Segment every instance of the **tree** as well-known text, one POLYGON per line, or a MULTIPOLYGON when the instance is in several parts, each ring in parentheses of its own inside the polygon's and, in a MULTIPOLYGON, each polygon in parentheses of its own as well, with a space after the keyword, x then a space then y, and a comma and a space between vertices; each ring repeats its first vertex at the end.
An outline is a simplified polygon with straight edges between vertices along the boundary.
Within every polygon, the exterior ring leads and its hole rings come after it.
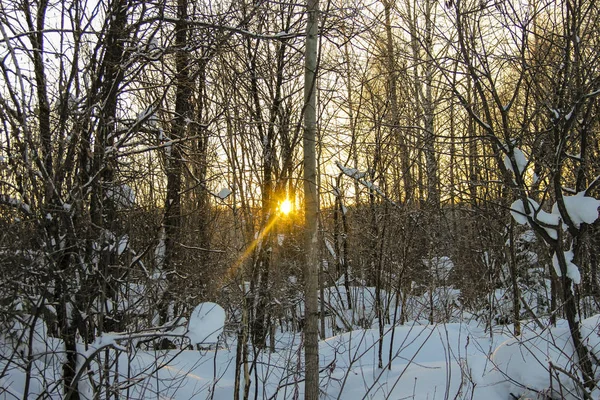
MULTIPOLYGON (((455 3, 454 10, 460 60, 466 70, 480 108, 474 108, 474 102, 468 102, 465 94, 455 88, 455 93, 482 130, 491 147, 505 185, 511 189, 516 200, 511 207, 511 213, 518 222, 528 224, 544 241, 553 255, 555 268, 550 272, 560 279, 563 308, 570 330, 584 384, 590 390, 595 385, 591 358, 582 338, 573 285, 580 283, 579 272, 574 273, 570 252, 564 249, 574 246, 581 238, 581 226, 573 221, 566 203, 565 187, 569 181, 569 149, 580 147, 572 139, 579 136, 576 121, 582 121, 588 104, 594 101, 599 92, 597 78, 588 70, 598 58, 594 52, 586 53, 580 49, 584 26, 582 14, 589 5, 567 1, 560 5, 565 12, 544 16, 554 21, 559 31, 548 33, 549 38, 537 37, 542 41, 547 40, 560 49, 559 54, 547 50, 539 64, 529 57, 531 22, 516 12, 511 3, 506 3, 494 10, 478 10, 460 2, 455 3), (527 170, 529 162, 520 144, 527 139, 527 134, 534 123, 533 115, 546 114, 545 122, 552 148, 548 153, 546 191, 544 199, 556 199, 552 213, 547 212, 531 198, 527 170), (480 21, 472 18, 473 14, 485 18, 493 29, 503 29, 507 32, 516 25, 520 29, 505 43, 501 42, 496 45, 484 39, 490 33, 480 21), (528 110, 536 96, 540 96, 537 103, 547 109, 528 110), (563 231, 562 224, 567 226, 567 236, 563 231), (544 83, 542 77, 548 77, 549 81, 544 83), (503 57, 491 57, 493 53, 503 57), (493 25, 498 20, 499 26, 493 25)), ((593 183, 578 194, 587 196, 593 188, 593 183)))
POLYGON ((305 280, 305 324, 304 328, 305 354, 305 400, 316 400, 319 396, 318 309, 318 268, 319 264, 318 251, 319 236, 318 229, 318 220, 319 206, 317 182, 316 153, 317 135, 317 112, 316 97, 317 87, 319 8, 319 0, 307 0, 307 16, 304 87, 304 134, 303 138, 304 160, 305 233, 305 249, 306 257, 304 274, 305 280))
POLYGON ((167 145, 165 158, 167 186, 164 208, 164 220, 161 241, 163 241, 164 254, 161 258, 160 268, 167 282, 167 286, 163 295, 159 309, 162 324, 166 324, 173 316, 169 314, 169 308, 173 306, 173 283, 176 277, 177 267, 177 245, 180 240, 182 220, 181 202, 183 163, 182 141, 187 137, 187 128, 192 118, 191 102, 193 89, 190 74, 190 66, 189 53, 186 47, 189 43, 188 6, 187 0, 178 0, 176 5, 177 13, 177 20, 174 27, 175 33, 175 65, 176 69, 175 84, 175 114, 171 124, 169 139, 173 142, 167 145))

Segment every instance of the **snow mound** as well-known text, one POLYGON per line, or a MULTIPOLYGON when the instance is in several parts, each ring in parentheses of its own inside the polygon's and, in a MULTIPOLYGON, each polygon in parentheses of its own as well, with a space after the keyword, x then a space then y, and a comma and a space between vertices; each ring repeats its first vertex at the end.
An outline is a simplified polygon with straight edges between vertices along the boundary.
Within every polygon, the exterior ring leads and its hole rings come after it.
POLYGON ((222 332, 223 332, 225 320, 225 311, 220 305, 210 302, 203 303, 200 303, 193 311, 189 319, 187 336, 192 344, 213 343, 217 343, 222 332))
MULTIPOLYGON (((512 338, 499 345, 493 353, 491 359, 494 368, 485 377, 486 383, 493 386, 499 395, 510 393, 521 398, 537 398, 542 395, 554 396, 551 398, 576 399, 583 398, 580 382, 574 382, 573 377, 578 375, 578 367, 573 361, 575 352, 567 326, 560 326, 543 332, 529 332, 518 338, 512 338)), ((594 354, 598 353, 599 337, 597 333, 599 318, 595 316, 582 322, 582 335, 587 346, 594 354)))

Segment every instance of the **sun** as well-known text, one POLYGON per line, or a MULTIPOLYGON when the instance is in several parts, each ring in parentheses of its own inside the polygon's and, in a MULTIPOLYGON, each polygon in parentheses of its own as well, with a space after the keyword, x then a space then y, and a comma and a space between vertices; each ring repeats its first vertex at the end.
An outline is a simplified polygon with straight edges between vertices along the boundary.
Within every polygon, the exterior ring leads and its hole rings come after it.
POLYGON ((293 207, 292 203, 287 199, 285 199, 285 200, 281 202, 279 208, 281 213, 285 215, 289 214, 292 211, 293 207))

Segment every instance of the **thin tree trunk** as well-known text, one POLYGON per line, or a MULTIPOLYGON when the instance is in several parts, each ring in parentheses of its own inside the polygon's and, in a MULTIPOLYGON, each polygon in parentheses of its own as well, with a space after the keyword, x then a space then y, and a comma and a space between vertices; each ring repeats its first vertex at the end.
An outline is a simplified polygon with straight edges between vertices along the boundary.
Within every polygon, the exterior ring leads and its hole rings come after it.
POLYGON ((307 0, 307 32, 305 56, 304 99, 304 134, 303 138, 304 162, 305 221, 306 225, 305 250, 306 255, 305 270, 305 325, 304 330, 305 352, 305 400, 317 400, 319 396, 318 308, 318 211, 319 205, 316 170, 316 127, 317 116, 316 109, 316 96, 318 40, 319 6, 318 0, 307 0))
MULTIPOLYGON (((573 287, 573 282, 568 276, 567 262, 562 246, 562 231, 558 229, 559 236, 555 250, 561 274, 562 298, 564 302, 564 309, 574 347, 577 355, 577 363, 581 371, 584 386, 590 390, 595 387, 595 382, 591 357, 588 349, 584 341, 581 331, 581 326, 577 312, 573 287)), ((585 398, 592 398, 588 394, 585 398)))
POLYGON ((387 90, 390 103, 390 108, 389 123, 391 127, 393 136, 395 138, 400 149, 401 164, 404 189, 404 199, 406 203, 412 201, 414 189, 412 185, 412 178, 408 147, 406 138, 402 136, 399 127, 400 123, 399 118, 400 114, 398 105, 397 78, 391 20, 391 10, 394 0, 383 0, 385 19, 386 41, 386 66, 388 74, 387 90))
POLYGON ((521 332, 520 317, 520 300, 521 296, 518 284, 518 273, 514 240, 515 242, 514 233, 514 221, 511 217, 509 232, 509 261, 513 298, 513 312, 514 336, 520 336, 521 332))
MULTIPOLYGON (((434 122, 435 110, 435 102, 433 94, 433 77, 434 70, 433 53, 433 8, 435 3, 431 0, 426 0, 425 17, 425 32, 424 45, 426 53, 423 75, 424 73, 424 80, 425 92, 423 94, 419 78, 415 77, 415 84, 418 88, 420 102, 418 102, 420 107, 419 114, 422 113, 423 117, 424 139, 424 149, 426 166, 427 184, 427 203, 432 210, 438 210, 440 202, 439 186, 438 165, 435 149, 436 137, 434 122)), ((415 70, 420 63, 418 49, 415 49, 415 70)), ((417 37, 412 43, 417 43, 417 37)), ((416 29, 411 34, 416 34, 416 29)))

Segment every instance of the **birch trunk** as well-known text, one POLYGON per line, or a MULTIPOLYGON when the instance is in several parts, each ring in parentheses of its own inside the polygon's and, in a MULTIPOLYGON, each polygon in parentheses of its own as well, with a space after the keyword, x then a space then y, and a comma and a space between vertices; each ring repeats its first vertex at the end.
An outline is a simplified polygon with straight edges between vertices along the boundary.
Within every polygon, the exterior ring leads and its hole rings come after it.
POLYGON ((319 4, 317 0, 307 0, 307 11, 308 17, 305 55, 304 98, 304 128, 303 143, 304 157, 303 161, 304 169, 305 221, 306 226, 305 249, 306 254, 305 271, 305 325, 304 329, 305 353, 305 400, 317 400, 319 393, 319 365, 318 342, 318 259, 318 200, 316 168, 316 72, 317 68, 319 4))

